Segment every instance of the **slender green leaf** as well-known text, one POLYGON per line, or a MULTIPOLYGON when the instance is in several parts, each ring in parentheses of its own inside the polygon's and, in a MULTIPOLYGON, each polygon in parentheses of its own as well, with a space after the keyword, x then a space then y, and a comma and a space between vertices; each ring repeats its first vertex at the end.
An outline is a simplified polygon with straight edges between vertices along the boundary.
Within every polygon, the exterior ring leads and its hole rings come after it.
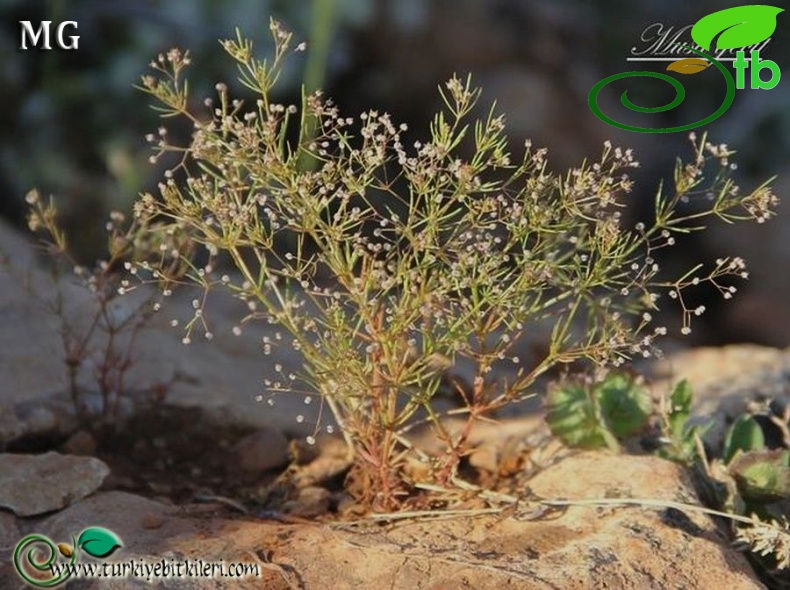
POLYGON ((726 437, 723 455, 723 460, 725 464, 729 464, 739 450, 745 452, 762 449, 765 445, 764 435, 758 423, 750 415, 741 415, 732 425, 726 437))
POLYGON ((686 429, 686 422, 690 416, 692 396, 692 390, 688 381, 684 379, 676 385, 669 399, 670 406, 668 414, 668 417, 672 433, 678 439, 682 438, 686 429))

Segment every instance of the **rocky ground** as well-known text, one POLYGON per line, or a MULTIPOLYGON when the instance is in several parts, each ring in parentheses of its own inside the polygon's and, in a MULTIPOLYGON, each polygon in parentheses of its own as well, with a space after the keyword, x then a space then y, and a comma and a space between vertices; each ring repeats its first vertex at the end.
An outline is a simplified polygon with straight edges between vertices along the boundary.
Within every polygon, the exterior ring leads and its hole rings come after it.
MULTIPOLYGON (((733 548, 720 523, 698 513, 667 508, 574 506, 549 511, 534 499, 647 498, 696 504, 700 501, 687 474, 675 464, 653 457, 569 451, 548 437, 541 416, 528 410, 497 425, 482 425, 474 434, 475 454, 468 460, 475 477, 525 499, 518 507, 487 514, 471 495, 462 515, 443 514, 440 499, 434 514, 379 521, 361 518, 342 486, 345 463, 343 444, 334 436, 321 436, 313 447, 303 440, 313 430, 317 409, 295 396, 278 398, 273 407, 257 401, 269 365, 282 364, 287 372, 300 364, 292 353, 259 354, 265 326, 245 328, 239 337, 232 334, 236 311, 234 302, 218 300, 212 308, 215 325, 228 327, 212 341, 182 346, 179 333, 168 325, 174 316, 191 314, 189 298, 177 299, 140 336, 129 380, 140 393, 167 382, 167 392, 150 407, 132 397, 119 404, 120 429, 92 433, 78 425, 66 385, 59 325, 40 303, 51 287, 28 241, 0 225, 0 248, 18 270, 0 273, 0 451, 0 566, 0 588, 25 587, 12 567, 12 551, 26 534, 41 534, 65 544, 87 527, 105 527, 122 540, 112 561, 198 560, 256 565, 261 577, 169 579, 157 582, 161 588, 457 588, 763 588, 744 555, 733 548)), ((736 346, 678 352, 647 368, 656 396, 684 376, 693 382, 698 416, 716 416, 724 423, 741 412, 749 401, 790 395, 790 352, 762 347, 736 346)), ((70 588, 118 588, 149 587, 143 579, 71 580, 70 588)), ((68 291, 66 308, 78 318, 87 301, 78 291, 68 291)), ((417 433, 418 443, 430 448, 430 437, 417 433)), ((90 372, 81 377, 90 389, 90 372)))

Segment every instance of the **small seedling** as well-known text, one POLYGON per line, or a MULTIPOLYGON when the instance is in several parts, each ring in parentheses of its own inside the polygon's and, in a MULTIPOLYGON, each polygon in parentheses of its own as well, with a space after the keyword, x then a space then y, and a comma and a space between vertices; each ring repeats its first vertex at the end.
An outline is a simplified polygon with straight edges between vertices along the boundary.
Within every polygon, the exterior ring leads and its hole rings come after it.
POLYGON ((691 416, 692 389, 687 380, 682 380, 675 387, 667 400, 662 400, 663 405, 660 409, 663 437, 661 441, 662 445, 657 452, 659 456, 691 466, 699 459, 704 452, 702 438, 712 425, 712 423, 702 424, 688 424, 691 416))

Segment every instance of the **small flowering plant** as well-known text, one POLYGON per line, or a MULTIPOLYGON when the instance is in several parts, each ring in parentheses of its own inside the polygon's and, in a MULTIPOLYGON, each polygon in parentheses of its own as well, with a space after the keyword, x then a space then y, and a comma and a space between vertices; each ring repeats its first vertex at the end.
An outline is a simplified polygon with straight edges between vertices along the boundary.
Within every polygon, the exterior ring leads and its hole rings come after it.
MULTIPOLYGON (((221 44, 238 65, 241 83, 254 94, 244 100, 232 98, 225 84, 217 84, 217 98, 205 100, 206 112, 195 111, 183 74, 190 57, 174 49, 151 64, 156 74, 143 77, 141 88, 155 98, 164 116, 188 119, 193 133, 187 145, 172 145, 165 128, 148 139, 156 146, 152 161, 177 153, 178 159, 165 174, 157 196, 144 193, 134 207, 137 219, 163 222, 163 231, 187 236, 208 254, 185 262, 183 275, 167 273, 172 260, 140 265, 167 283, 192 282, 208 291, 221 286, 247 303, 250 313, 243 321, 262 319, 281 328, 263 347, 290 346, 304 355, 305 371, 301 376, 280 374, 267 384, 272 394, 296 389, 297 380, 307 380, 323 409, 328 408, 348 443, 353 463, 351 474, 359 498, 378 510, 402 507, 412 491, 404 466, 412 456, 424 459, 435 484, 451 483, 474 423, 506 405, 526 398, 537 377, 559 364, 585 360, 601 365, 620 365, 633 356, 651 356, 666 328, 653 326, 651 315, 666 292, 682 306, 684 333, 703 310, 683 298, 684 288, 704 281, 716 285, 727 298, 733 289, 726 279, 744 275, 742 260, 723 258, 707 272, 696 266, 680 278, 663 277, 654 254, 673 245, 676 234, 698 231, 704 218, 765 221, 776 201, 767 183, 744 194, 730 177, 729 150, 692 137, 692 161, 676 165, 673 189, 657 191, 655 223, 626 228, 621 213, 632 184, 627 172, 638 165, 632 153, 605 143, 599 159, 558 175, 548 170, 545 150, 527 146, 517 161, 508 154, 504 118, 493 111, 477 118, 478 90, 455 76, 440 90, 446 108, 435 116, 423 140, 405 145, 406 128, 375 109, 349 118, 319 92, 304 96, 301 106, 275 103, 271 96, 293 37, 272 21, 275 50, 271 61, 259 61, 242 35, 221 44), (457 434, 446 431, 431 401, 442 383, 442 367, 463 358, 476 369, 470 385, 455 384, 468 424, 457 434), (402 436, 417 415, 429 421, 447 444, 446 456, 426 458, 402 436), (514 348, 521 337, 549 321, 553 329, 544 355, 533 362, 515 357, 514 348), (218 256, 227 257, 239 275, 217 275, 218 256), (505 363, 517 369, 508 381, 492 378, 505 363)), ((195 317, 186 327, 186 343, 196 330, 211 335, 202 298, 195 301, 195 317)))
POLYGON ((132 301, 119 300, 134 286, 126 272, 136 274, 135 261, 149 260, 169 275, 184 274, 178 267, 189 257, 190 244, 172 232, 166 233, 138 220, 129 223, 121 212, 113 211, 106 223, 107 253, 92 266, 80 265, 70 250, 67 237, 58 224, 58 212, 53 199, 43 200, 37 190, 31 190, 26 197, 29 208, 27 219, 30 231, 42 235, 43 247, 50 261, 51 279, 42 285, 31 277, 25 277, 23 281, 36 301, 57 320, 68 391, 77 417, 81 425, 96 431, 118 428, 121 416, 121 402, 125 399, 138 405, 158 401, 169 385, 163 382, 150 389, 151 398, 146 400, 139 395, 138 384, 128 382, 128 372, 134 363, 138 335, 161 305, 157 296, 150 294, 132 301), (67 292, 75 287, 84 291, 88 305, 76 307, 68 304, 67 292))

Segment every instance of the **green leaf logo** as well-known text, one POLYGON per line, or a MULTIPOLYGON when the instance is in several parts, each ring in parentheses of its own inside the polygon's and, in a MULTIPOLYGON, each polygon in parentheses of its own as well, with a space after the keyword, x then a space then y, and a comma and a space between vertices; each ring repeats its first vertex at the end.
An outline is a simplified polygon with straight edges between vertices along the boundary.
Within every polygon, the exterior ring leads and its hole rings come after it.
POLYGON ((82 531, 77 541, 77 546, 90 555, 99 558, 104 558, 109 556, 118 548, 122 546, 121 540, 112 532, 106 529, 99 527, 92 527, 82 531))
POLYGON ((776 29, 776 16, 785 9, 767 5, 746 5, 722 10, 708 15, 699 20, 692 28, 691 35, 694 41, 704 50, 710 50, 714 38, 720 34, 715 47, 720 50, 739 48, 759 43, 769 38, 776 29))

